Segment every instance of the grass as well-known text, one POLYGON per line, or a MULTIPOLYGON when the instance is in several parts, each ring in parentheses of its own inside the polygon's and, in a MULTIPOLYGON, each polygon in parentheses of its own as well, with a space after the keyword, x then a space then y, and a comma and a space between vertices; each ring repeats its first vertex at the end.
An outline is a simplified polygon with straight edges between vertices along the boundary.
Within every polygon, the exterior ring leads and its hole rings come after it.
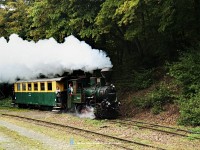
POLYGON ((103 120, 96 120, 88 119, 84 119, 84 121, 85 123, 93 125, 99 127, 103 125, 105 125, 103 124, 107 121, 103 120))
POLYGON ((10 130, 8 128, 0 126, 0 130, 1 132, 15 140, 19 145, 24 147, 25 146, 29 148, 30 149, 46 150, 49 148, 44 148, 40 142, 29 138, 25 136, 20 135, 18 132, 10 130))
POLYGON ((0 110, 12 111, 17 112, 15 111, 20 112, 29 111, 25 109, 16 108, 18 107, 13 107, 11 103, 12 103, 12 99, 10 98, 7 98, 0 100, 0 110))
POLYGON ((0 107, 12 107, 11 102, 12 104, 12 102, 11 98, 7 98, 0 100, 0 107))
POLYGON ((195 140, 196 138, 200 138, 200 127, 195 127, 197 128, 193 128, 192 131, 193 132, 198 133, 196 134, 190 134, 188 138, 191 140, 195 140))
POLYGON ((88 149, 92 149, 97 150, 109 148, 102 144, 98 144, 99 143, 95 140, 91 140, 87 138, 81 136, 76 132, 72 133, 74 132, 71 130, 60 128, 53 128, 41 126, 24 122, 19 121, 15 120, 13 120, 6 118, 5 120, 22 127, 33 130, 33 131, 38 132, 55 139, 56 140, 60 140, 58 141, 64 142, 72 146, 72 148, 79 150, 88 149), (96 142, 97 144, 95 144, 96 142))

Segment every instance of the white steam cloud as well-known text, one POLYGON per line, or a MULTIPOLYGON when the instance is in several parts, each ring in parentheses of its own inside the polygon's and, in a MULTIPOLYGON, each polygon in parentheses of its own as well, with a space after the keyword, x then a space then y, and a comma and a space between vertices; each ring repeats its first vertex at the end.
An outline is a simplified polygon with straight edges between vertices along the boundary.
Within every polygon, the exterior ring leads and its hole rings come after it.
POLYGON ((84 106, 86 107, 82 108, 81 112, 78 112, 76 109, 75 114, 75 116, 78 116, 80 118, 85 118, 94 119, 95 118, 94 109, 93 107, 89 106, 84 106))
POLYGON ((74 70, 80 69, 84 71, 91 71, 97 69, 101 69, 107 67, 112 67, 110 59, 105 52, 101 50, 93 49, 87 44, 83 41, 80 41, 72 35, 66 38, 64 43, 60 44, 56 42, 53 38, 46 40, 41 40, 36 43, 32 41, 25 41, 19 37, 15 34, 10 36, 8 43, 4 38, 0 38, 0 82, 14 82, 16 78, 30 79, 37 77, 41 73, 47 76, 50 75, 61 74, 65 71, 71 72, 74 70))

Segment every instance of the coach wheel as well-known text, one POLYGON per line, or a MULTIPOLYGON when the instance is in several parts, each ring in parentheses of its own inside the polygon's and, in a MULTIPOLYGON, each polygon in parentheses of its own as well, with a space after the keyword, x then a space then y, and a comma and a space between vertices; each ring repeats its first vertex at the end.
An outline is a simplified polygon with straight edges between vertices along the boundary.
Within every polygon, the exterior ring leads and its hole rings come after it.
POLYGON ((18 104, 18 107, 21 108, 27 108, 28 106, 24 104, 18 104))

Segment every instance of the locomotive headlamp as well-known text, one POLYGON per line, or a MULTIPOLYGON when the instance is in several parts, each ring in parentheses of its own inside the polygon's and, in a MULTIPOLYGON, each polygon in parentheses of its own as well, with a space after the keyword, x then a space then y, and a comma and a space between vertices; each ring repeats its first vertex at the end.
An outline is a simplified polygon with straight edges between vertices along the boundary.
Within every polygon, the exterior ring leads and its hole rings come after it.
POLYGON ((107 104, 106 107, 108 107, 112 104, 111 103, 107 101, 106 104, 107 104))
POLYGON ((112 84, 110 85, 114 88, 116 87, 112 84))

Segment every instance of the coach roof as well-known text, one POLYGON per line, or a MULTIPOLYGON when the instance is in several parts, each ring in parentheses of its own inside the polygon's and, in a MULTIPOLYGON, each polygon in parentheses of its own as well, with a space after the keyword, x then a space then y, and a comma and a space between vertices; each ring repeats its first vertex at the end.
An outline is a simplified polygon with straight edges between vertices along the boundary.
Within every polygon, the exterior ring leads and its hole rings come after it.
POLYGON ((65 77, 60 77, 58 78, 46 78, 40 79, 26 80, 20 80, 14 83, 30 82, 45 82, 56 81, 60 81, 65 79, 65 77))

